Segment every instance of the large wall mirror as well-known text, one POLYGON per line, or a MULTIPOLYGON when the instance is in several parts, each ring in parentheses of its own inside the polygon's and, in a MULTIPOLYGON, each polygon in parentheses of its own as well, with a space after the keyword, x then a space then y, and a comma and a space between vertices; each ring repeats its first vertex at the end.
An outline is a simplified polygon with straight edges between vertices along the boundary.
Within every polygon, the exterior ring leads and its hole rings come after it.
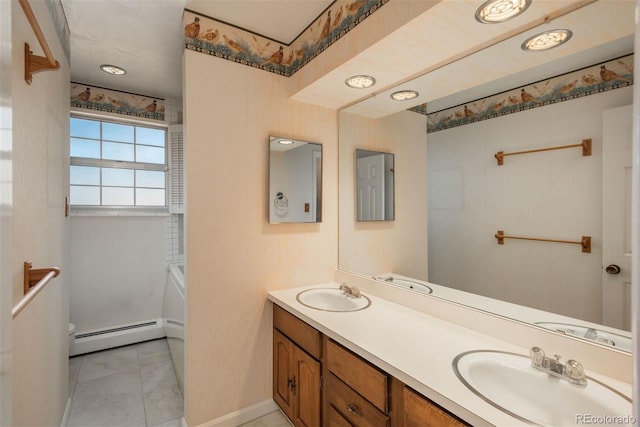
POLYGON ((630 272, 628 243, 630 166, 614 159, 629 160, 632 141, 631 119, 635 1, 620 1, 615 6, 599 0, 553 20, 553 27, 573 29, 571 41, 548 52, 523 52, 522 41, 549 26, 540 26, 470 55, 342 110, 339 116, 339 187, 341 204, 339 214, 339 265, 344 271, 388 279, 391 275, 431 283, 434 297, 448 299, 617 350, 630 351, 630 272), (355 176, 352 164, 353 147, 374 134, 370 149, 396 153, 396 220, 382 225, 357 223, 350 205, 355 176), (388 93, 409 88, 422 94, 412 105, 391 104, 388 93), (569 241, 578 244, 506 239, 500 245, 495 236, 500 229, 507 235, 569 241), (494 156, 499 152, 510 153, 567 145, 577 147, 505 157, 501 166, 494 156), (591 236, 591 252, 581 251, 581 236, 591 236), (591 140, 591 155, 583 155, 582 141, 591 140))
POLYGON ((275 136, 269 137, 269 223, 313 223, 322 221, 322 144, 275 136))

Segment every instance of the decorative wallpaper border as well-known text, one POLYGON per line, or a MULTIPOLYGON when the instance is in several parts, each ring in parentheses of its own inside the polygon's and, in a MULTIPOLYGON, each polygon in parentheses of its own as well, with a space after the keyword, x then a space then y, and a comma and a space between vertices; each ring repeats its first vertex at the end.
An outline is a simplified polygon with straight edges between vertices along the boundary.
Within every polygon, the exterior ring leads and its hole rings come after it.
POLYGON ((165 103, 164 99, 157 98, 134 94, 73 82, 71 82, 70 99, 71 107, 74 107, 96 111, 114 113, 127 116, 132 116, 164 121, 165 117, 165 103))
POLYGON ((292 75, 390 0, 358 0, 352 1, 338 0, 333 3, 290 44, 276 41, 186 9, 184 15, 185 48, 288 77, 292 75))
POLYGON ((57 34, 64 51, 68 63, 70 63, 70 32, 65 12, 61 2, 61 0, 47 0, 46 3, 57 34))
POLYGON ((575 71, 527 85, 451 108, 432 113, 427 113, 427 104, 422 104, 409 110, 427 115, 427 133, 435 132, 526 110, 545 106, 628 86, 633 84, 633 62, 634 54, 601 63, 575 71))

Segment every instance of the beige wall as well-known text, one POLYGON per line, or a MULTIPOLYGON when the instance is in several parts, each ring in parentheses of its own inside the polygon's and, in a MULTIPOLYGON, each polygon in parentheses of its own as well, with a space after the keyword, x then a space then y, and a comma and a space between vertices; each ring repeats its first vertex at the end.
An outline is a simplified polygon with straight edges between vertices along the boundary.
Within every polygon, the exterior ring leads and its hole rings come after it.
POLYGON ((339 152, 340 170, 340 228, 339 239, 340 269, 370 276, 393 272, 420 279, 426 280, 428 275, 427 242, 426 153, 426 116, 408 110, 380 119, 372 119, 346 112, 340 112, 339 132, 340 146, 339 152), (394 154, 395 202, 395 221, 357 222, 355 210, 355 152, 357 148, 394 154))
POLYGON ((67 242, 68 228, 64 216, 64 198, 67 190, 69 114, 69 69, 45 2, 30 2, 55 57, 61 64, 61 70, 36 73, 30 86, 23 79, 24 43, 28 42, 36 54, 43 54, 18 2, 12 2, 12 25, 13 51, 12 55, 13 135, 14 158, 13 165, 14 188, 13 193, 13 300, 14 304, 22 297, 23 261, 30 260, 35 268, 58 266, 62 272, 13 322, 13 425, 60 425, 68 395, 68 352, 67 343, 68 307, 67 242))
POLYGON ((189 425, 198 425, 271 398, 272 358, 271 308, 266 299, 266 291, 332 280, 337 263, 337 119, 335 111, 290 101, 287 95, 291 82, 286 78, 238 64, 185 50, 185 143, 187 180, 187 339, 185 401, 185 413, 189 425), (323 143, 323 222, 319 224, 268 224, 268 160, 269 134, 323 143))

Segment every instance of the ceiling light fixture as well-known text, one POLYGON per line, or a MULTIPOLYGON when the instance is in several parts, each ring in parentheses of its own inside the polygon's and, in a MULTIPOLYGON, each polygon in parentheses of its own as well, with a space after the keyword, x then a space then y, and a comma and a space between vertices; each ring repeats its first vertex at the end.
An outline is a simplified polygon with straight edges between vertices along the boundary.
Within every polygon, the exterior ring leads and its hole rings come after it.
POLYGON ((418 97, 419 93, 413 90, 401 90, 403 91, 398 91, 391 94, 390 97, 395 100, 398 101, 405 101, 413 99, 417 97, 418 97))
POLYGON ((572 37, 572 33, 570 30, 562 29, 555 29, 538 34, 527 39, 521 46, 522 49, 526 51, 541 51, 551 49, 567 42, 572 37))
POLYGON ((291 140, 281 139, 277 141, 279 142, 277 143, 284 145, 291 145, 295 143, 291 140))
POLYGON ((345 80, 345 84, 350 87, 360 89, 364 88, 368 88, 374 85, 376 81, 373 77, 365 75, 355 75, 345 80))
POLYGON ((107 64, 103 64, 99 66, 101 70, 109 74, 116 75, 122 75, 126 74, 126 70, 120 67, 113 65, 107 64))
POLYGON ((503 22, 516 17, 524 12, 530 5, 532 0, 488 0, 479 7, 475 13, 475 17, 478 22, 488 24, 503 22))

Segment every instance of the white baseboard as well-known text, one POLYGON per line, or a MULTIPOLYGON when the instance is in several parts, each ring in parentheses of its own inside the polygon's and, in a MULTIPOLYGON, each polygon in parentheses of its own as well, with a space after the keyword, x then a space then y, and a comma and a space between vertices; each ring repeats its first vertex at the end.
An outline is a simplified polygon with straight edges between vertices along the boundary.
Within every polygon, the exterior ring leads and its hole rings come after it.
MULTIPOLYGON (((98 334, 92 336, 75 338, 69 354, 73 356, 112 348, 136 343, 165 337, 164 319, 156 319, 155 324, 136 328, 98 334)), ((84 331, 76 333, 76 335, 98 332, 99 331, 84 331)))
POLYGON ((65 409, 63 417, 61 424, 61 427, 66 427, 68 423, 68 419, 70 414, 71 402, 71 398, 68 398, 65 409))
POLYGON ((211 427, 215 426, 222 427, 234 427, 248 422, 277 410, 279 409, 273 399, 268 399, 256 404, 204 423, 197 427, 211 427))

